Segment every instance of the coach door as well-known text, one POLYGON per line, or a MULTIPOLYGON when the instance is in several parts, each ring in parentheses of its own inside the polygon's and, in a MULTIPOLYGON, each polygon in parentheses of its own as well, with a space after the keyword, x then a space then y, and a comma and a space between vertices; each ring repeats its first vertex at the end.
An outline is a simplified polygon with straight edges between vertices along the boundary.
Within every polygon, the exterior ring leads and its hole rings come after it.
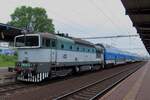
POLYGON ((55 39, 51 39, 51 49, 52 47, 51 52, 51 60, 52 64, 55 64, 56 62, 56 54, 57 56, 56 52, 57 54, 56 47, 56 40, 55 39))

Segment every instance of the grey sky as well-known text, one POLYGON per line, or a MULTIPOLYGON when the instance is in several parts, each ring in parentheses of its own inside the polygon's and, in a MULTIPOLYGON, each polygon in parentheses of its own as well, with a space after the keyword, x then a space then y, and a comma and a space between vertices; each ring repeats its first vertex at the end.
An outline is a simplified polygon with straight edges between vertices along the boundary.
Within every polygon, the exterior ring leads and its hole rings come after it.
MULTIPOLYGON (((132 23, 127 15, 125 15, 125 11, 122 4, 120 0, 5 0, 1 0, 0 3, 0 7, 1 11, 0 16, 0 21, 1 23, 5 23, 9 21, 10 19, 10 14, 14 11, 16 7, 19 7, 23 5, 35 7, 40 7, 45 8, 50 19, 51 18, 52 18, 56 28, 56 32, 58 29, 60 32, 69 33, 69 35, 77 37, 105 36, 118 35, 128 35, 137 34, 135 28, 133 28, 132 23)), ((143 55, 147 55, 147 53, 142 43, 139 38, 136 37, 132 38, 128 38, 110 39, 106 39, 88 40, 95 43, 106 43, 131 52, 135 52, 143 55)))

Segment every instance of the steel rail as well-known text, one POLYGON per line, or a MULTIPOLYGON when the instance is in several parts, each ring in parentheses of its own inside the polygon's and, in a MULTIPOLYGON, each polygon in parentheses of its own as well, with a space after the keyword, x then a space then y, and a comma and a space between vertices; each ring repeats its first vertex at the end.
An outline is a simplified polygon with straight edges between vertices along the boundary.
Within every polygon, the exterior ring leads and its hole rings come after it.
MULTIPOLYGON (((127 69, 126 69, 115 74, 107 77, 103 79, 97 81, 91 84, 85 86, 73 91, 68 93, 55 98, 52 100, 63 100, 61 99, 65 100, 66 97, 67 99, 67 97, 75 95, 75 94, 81 92, 79 91, 84 91, 84 90, 93 86, 97 84, 99 84, 107 80, 114 78, 114 77, 119 75, 123 73, 124 72, 130 71, 131 69, 131 68, 127 69)), ((136 68, 137 69, 133 68, 132 69, 136 69, 125 76, 123 78, 119 79, 120 80, 111 85, 107 86, 107 88, 106 88, 93 96, 94 97, 92 97, 88 100, 93 100, 99 96, 103 94, 114 86, 121 82, 123 80, 134 72, 139 69, 142 64, 143 66, 143 63, 139 64, 135 66, 136 68)))
POLYGON ((100 92, 96 95, 91 98, 90 100, 94 100, 98 98, 99 96, 99 98, 102 97, 106 92, 107 94, 107 90, 108 91, 114 87, 128 77, 132 74, 136 72, 137 70, 141 68, 142 67, 138 67, 138 68, 133 69, 133 71, 121 78, 121 79, 117 81, 113 84, 109 86, 105 89, 100 92))
POLYGON ((131 37, 139 37, 139 35, 118 35, 114 36, 108 36, 96 37, 84 37, 79 39, 104 39, 117 38, 124 38, 128 37, 126 38, 131 37))
POLYGON ((10 84, 2 86, 0 86, 0 96, 3 95, 4 95, 11 92, 11 94, 14 90, 14 92, 21 89, 32 87, 35 85, 31 84, 29 85, 18 83, 14 84, 16 83, 12 84, 10 84))

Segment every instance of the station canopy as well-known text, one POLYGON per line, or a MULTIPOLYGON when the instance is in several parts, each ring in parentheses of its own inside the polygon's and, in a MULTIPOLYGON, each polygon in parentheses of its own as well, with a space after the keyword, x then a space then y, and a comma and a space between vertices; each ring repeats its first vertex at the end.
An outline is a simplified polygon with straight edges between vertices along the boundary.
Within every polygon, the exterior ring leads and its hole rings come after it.
POLYGON ((21 33, 23 30, 9 25, 0 23, 0 41, 13 42, 14 41, 14 37, 18 35, 23 34, 21 33))
POLYGON ((150 0, 121 0, 126 10, 126 14, 129 15, 130 18, 133 23, 133 25, 136 29, 140 36, 148 52, 150 53, 150 0))

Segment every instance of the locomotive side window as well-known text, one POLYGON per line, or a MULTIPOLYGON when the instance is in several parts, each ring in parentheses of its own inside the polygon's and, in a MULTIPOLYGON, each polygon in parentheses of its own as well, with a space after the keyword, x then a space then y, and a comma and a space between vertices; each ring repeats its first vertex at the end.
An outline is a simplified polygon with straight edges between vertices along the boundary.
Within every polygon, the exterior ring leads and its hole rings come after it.
POLYGON ((93 52, 95 52, 93 48, 92 51, 93 52))
POLYGON ((43 38, 42 41, 42 47, 50 47, 51 46, 50 43, 50 39, 46 38, 43 38))
POLYGON ((52 40, 51 44, 53 48, 56 47, 56 43, 55 40, 52 40))
POLYGON ((85 48, 83 48, 84 53, 85 52, 85 48))
POLYGON ((64 45, 62 44, 61 43, 61 48, 64 49, 64 45))
POLYGON ((46 39, 46 44, 45 42, 46 46, 46 47, 50 47, 50 39, 46 39))
POLYGON ((70 46, 70 50, 72 50, 72 46, 70 46))
POLYGON ((77 47, 77 51, 79 51, 79 47, 77 47))

